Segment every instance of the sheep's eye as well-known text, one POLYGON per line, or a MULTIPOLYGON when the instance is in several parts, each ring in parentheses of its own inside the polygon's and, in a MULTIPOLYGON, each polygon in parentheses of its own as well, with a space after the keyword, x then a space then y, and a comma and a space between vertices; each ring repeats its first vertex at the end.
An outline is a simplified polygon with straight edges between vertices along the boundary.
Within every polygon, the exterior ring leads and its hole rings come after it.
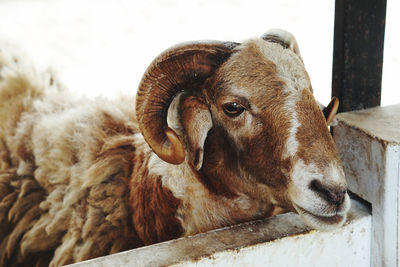
POLYGON ((231 117, 235 117, 240 115, 244 110, 244 107, 238 103, 234 102, 230 103, 228 103, 223 105, 223 109, 225 114, 231 117))

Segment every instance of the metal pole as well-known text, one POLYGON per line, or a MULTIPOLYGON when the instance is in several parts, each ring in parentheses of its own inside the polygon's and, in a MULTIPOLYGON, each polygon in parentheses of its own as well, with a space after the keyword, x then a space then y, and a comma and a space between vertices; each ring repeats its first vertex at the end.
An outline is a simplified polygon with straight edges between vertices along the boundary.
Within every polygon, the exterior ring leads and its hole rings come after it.
POLYGON ((380 105, 381 95, 382 68, 385 26, 386 8, 386 0, 336 0, 335 9, 334 44, 333 63, 332 86, 332 96, 338 97, 340 101, 339 112, 363 109, 378 106, 380 105))

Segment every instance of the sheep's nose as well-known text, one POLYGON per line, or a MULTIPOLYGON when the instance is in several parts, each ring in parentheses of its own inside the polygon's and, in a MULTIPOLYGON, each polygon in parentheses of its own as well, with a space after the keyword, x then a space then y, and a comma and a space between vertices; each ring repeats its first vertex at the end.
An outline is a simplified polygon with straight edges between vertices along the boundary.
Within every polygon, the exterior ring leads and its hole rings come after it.
POLYGON ((320 196, 330 203, 335 205, 337 206, 341 205, 344 201, 347 190, 342 188, 336 189, 330 188, 326 186, 323 185, 320 181, 316 180, 315 180, 311 182, 310 187, 313 191, 317 192, 320 196))

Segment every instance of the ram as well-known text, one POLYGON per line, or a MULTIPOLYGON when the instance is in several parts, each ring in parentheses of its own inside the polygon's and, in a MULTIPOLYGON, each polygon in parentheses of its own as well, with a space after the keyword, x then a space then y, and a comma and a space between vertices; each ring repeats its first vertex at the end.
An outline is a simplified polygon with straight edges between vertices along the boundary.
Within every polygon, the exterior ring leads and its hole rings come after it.
POLYGON ((15 49, 2 43, 0 54, 0 266, 57 266, 202 232, 220 227, 270 216, 280 209, 297 212, 308 225, 316 229, 327 230, 341 226, 345 221, 350 202, 340 160, 328 128, 337 107, 336 100, 323 112, 312 95, 312 88, 295 39, 291 34, 282 30, 272 30, 261 37, 240 43, 209 41, 180 44, 165 51, 153 61, 146 71, 139 86, 135 106, 133 97, 120 97, 112 101, 102 98, 88 99, 72 96, 50 72, 38 74, 15 49))

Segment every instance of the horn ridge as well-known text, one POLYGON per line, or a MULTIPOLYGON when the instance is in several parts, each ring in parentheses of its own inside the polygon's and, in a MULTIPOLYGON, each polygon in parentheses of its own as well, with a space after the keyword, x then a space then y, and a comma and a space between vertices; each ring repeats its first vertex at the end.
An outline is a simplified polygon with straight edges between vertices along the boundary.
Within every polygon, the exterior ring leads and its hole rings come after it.
POLYGON ((186 43, 175 46, 167 50, 154 59, 144 74, 138 89, 136 101, 136 116, 139 123, 139 127, 146 141, 157 155, 162 159, 169 163, 176 164, 182 163, 185 157, 185 151, 182 143, 177 135, 167 124, 167 111, 172 100, 178 92, 198 85, 208 77, 212 75, 217 68, 230 56, 234 47, 234 43, 213 41, 204 41, 202 42, 186 43))

